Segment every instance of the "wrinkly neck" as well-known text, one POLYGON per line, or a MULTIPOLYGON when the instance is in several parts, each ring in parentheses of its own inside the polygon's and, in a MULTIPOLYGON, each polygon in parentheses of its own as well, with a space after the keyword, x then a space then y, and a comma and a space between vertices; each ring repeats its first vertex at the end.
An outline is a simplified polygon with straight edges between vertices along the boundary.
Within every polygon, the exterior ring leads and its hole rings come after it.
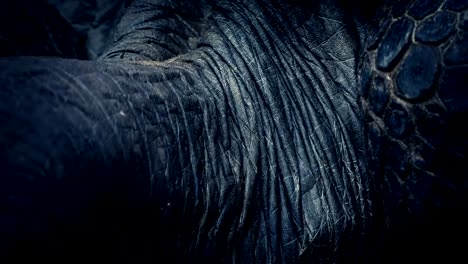
MULTIPOLYGON (((220 9, 229 11, 212 14, 209 18, 209 26, 199 37, 196 50, 178 58, 198 66, 208 94, 213 97, 217 109, 228 109, 229 114, 218 115, 218 126, 229 128, 221 131, 220 138, 226 138, 226 144, 221 144, 221 150, 208 153, 206 160, 222 160, 227 162, 231 173, 222 176, 223 180, 210 180, 210 193, 205 197, 224 197, 226 193, 218 190, 230 190, 234 185, 241 200, 239 219, 235 222, 241 230, 247 229, 245 237, 258 236, 254 249, 269 253, 257 260, 279 257, 274 252, 297 252, 288 256, 307 254, 314 244, 327 243, 331 249, 341 243, 342 237, 352 237, 357 241, 370 213, 368 188, 370 184, 366 169, 365 146, 361 114, 358 104, 358 93, 356 77, 357 42, 349 28, 355 26, 346 24, 341 11, 333 7, 323 10, 318 8, 317 13, 291 8, 288 13, 274 12, 273 6, 261 6, 256 2, 228 3, 220 9), (263 10, 259 14, 251 10, 263 10)), ((212 138, 208 137, 207 144, 218 145, 212 138)), ((292 260, 280 254, 285 262, 292 260)), ((207 230, 218 230, 206 225, 207 230)))

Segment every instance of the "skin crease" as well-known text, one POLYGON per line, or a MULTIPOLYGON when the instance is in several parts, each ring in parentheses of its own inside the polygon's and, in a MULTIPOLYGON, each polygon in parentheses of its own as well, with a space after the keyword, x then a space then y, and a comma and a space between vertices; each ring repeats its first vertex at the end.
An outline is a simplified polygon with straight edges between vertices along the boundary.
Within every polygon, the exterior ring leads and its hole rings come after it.
POLYGON ((81 262, 90 260, 125 263, 129 262, 212 263, 380 263, 383 244, 379 231, 384 228, 378 181, 371 172, 365 114, 359 102, 361 95, 358 78, 369 26, 376 8, 360 2, 355 6, 346 1, 278 1, 255 0, 218 1, 135 1, 107 11, 117 18, 106 27, 89 33, 87 47, 88 60, 78 60, 83 52, 67 53, 58 46, 57 51, 75 55, 72 59, 40 57, 41 51, 13 55, 36 55, 32 57, 5 57, 0 59, 0 172, 0 204, 1 208, 0 259, 6 263, 21 262, 31 257, 51 262, 81 262))

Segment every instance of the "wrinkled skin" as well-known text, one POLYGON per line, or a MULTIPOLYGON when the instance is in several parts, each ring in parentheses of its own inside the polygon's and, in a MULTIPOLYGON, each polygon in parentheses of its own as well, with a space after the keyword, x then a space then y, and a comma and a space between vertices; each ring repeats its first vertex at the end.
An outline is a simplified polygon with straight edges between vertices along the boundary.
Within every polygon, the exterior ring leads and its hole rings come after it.
MULTIPOLYGON (((333 263, 402 262, 399 250, 408 254, 406 240, 417 243, 424 232, 442 229, 464 233, 463 223, 466 219, 465 170, 451 183, 458 193, 443 196, 441 212, 426 215, 429 205, 413 215, 398 211, 408 201, 430 191, 420 186, 400 183, 408 191, 402 195, 386 185, 390 173, 414 175, 419 169, 408 166, 399 172, 390 142, 388 155, 378 156, 371 136, 373 127, 381 124, 361 84, 365 69, 375 69, 362 59, 373 51, 367 46, 371 30, 391 5, 384 1, 378 6, 350 5, 345 1, 323 1, 305 4, 301 2, 250 0, 202 2, 156 0, 136 1, 103 8, 112 19, 92 27, 65 11, 71 10, 57 4, 61 18, 71 22, 69 43, 77 44, 76 49, 54 40, 54 49, 48 49, 50 40, 38 40, 33 49, 6 42, 11 50, 0 61, 0 140, 1 258, 8 262, 20 262, 26 257, 61 262, 97 260, 107 262, 153 262, 167 258, 166 262, 290 263, 303 262, 333 263), (417 221, 427 216, 436 217, 450 216, 455 220, 437 222, 417 221), (11 55, 59 56, 66 58, 15 57, 11 55), (425 228, 410 231, 422 222, 425 228)), ((459 252, 456 247, 446 251, 438 247, 440 256, 453 257, 459 252)), ((433 240, 456 246, 450 234, 433 240)), ((466 118, 463 103, 459 114, 446 120, 466 118)), ((433 177, 447 175, 447 169, 431 172, 433 177)), ((460 133, 462 154, 466 153, 464 133, 460 133)), ((411 148, 413 140, 400 139, 411 148)), ((464 155, 454 166, 465 163, 464 155)), ((412 257, 422 259, 416 249, 412 257)))

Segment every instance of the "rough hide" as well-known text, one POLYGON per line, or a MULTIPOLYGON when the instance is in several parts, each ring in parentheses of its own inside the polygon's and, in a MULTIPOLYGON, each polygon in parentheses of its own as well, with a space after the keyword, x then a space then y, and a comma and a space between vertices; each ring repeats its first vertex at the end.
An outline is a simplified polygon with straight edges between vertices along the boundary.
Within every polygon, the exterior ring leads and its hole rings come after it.
MULTIPOLYGON (((249 0, 200 2, 156 0, 150 1, 51 1, 47 4, 20 1, 11 9, 26 15, 42 29, 30 43, 22 27, 0 30, 4 57, 0 61, 0 170, 0 257, 11 263, 29 257, 60 262, 98 260, 108 262, 153 262, 168 257, 170 262, 288 263, 305 262, 402 262, 398 252, 411 253, 411 243, 431 244, 418 239, 425 231, 452 230, 444 216, 456 218, 453 228, 464 233, 466 174, 466 134, 457 130, 456 121, 466 117, 466 94, 448 89, 431 79, 448 80, 446 74, 465 73, 463 2, 446 0, 434 9, 428 1, 383 1, 373 9, 354 8, 345 1, 323 1, 317 2, 249 0), (429 30, 431 19, 452 21, 456 17, 452 30, 429 30), (440 129, 448 121, 448 133, 433 137, 422 126, 429 123, 440 129), (437 155, 453 154, 454 159, 433 164, 427 153, 437 155), (71 58, 17 57, 12 55, 53 56, 71 58), (455 167, 461 171, 457 176, 446 178, 455 167), (415 85, 407 72, 414 72, 419 81, 415 85), (444 193, 446 184, 454 188, 455 194, 444 193), (417 71, 414 64, 429 67, 417 71), (435 221, 424 221, 428 215, 435 221), (410 231, 422 223, 421 229, 410 231)), ((462 81, 450 79, 453 87, 459 87, 462 81)), ((448 243, 454 236, 446 235, 441 238, 448 243)))

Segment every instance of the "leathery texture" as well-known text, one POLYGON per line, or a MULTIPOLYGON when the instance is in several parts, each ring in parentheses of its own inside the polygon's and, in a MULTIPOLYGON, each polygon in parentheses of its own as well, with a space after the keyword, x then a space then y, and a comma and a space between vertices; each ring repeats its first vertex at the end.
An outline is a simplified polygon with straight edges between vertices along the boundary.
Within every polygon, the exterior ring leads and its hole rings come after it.
MULTIPOLYGON (((9 177, 2 190, 8 198, 33 201, 30 210, 46 216, 38 222, 47 229, 52 221, 68 220, 73 224, 63 227, 64 236, 85 240, 96 231, 107 244, 106 234, 118 241, 135 232, 155 241, 152 249, 132 249, 142 254, 168 255, 175 261, 184 262, 199 258, 232 262, 292 262, 317 256, 323 261, 335 258, 345 249, 339 247, 352 240, 358 245, 370 211, 369 184, 364 163, 364 142, 355 92, 356 42, 343 20, 344 14, 330 2, 314 6, 308 10, 283 3, 262 3, 258 1, 220 1, 210 4, 210 9, 188 6, 194 16, 183 16, 184 9, 169 1, 134 1, 123 16, 114 36, 114 41, 97 61, 66 61, 61 59, 19 58, 13 61, 2 59, 2 115, 8 124, 2 127, 2 137, 14 137, 13 143, 1 159, 9 177), (30 187, 46 185, 61 201, 52 201, 36 188, 32 195, 12 196, 25 184, 30 187), (81 227, 75 217, 89 223, 96 230, 72 230, 81 227), (52 210, 40 206, 50 202, 52 210), (117 232, 123 225, 129 232, 117 232), (109 221, 115 223, 110 227, 102 227, 109 221), (76 201, 81 201, 89 207, 78 205, 76 201), (149 206, 151 213, 141 211, 149 206), (15 75, 29 78, 10 78, 15 75)), ((91 242, 84 248, 92 251, 98 242, 91 242)), ((73 242, 63 245, 69 251, 73 242)))
POLYGON ((463 253, 463 243, 459 244, 457 237, 468 234, 465 222, 468 216, 466 183, 468 178, 467 161, 468 132, 462 120, 467 120, 467 103, 466 80, 467 72, 466 17, 468 2, 463 0, 446 0, 430 1, 420 0, 408 1, 402 0, 383 7, 369 31, 360 66, 361 104, 366 116, 365 127, 370 154, 369 171, 378 186, 377 200, 383 202, 373 216, 382 219, 383 232, 379 234, 382 245, 379 254, 389 263, 432 262, 440 255, 444 262, 455 262, 463 253))
MULTIPOLYGON (((348 88, 353 86, 354 47, 344 47, 339 52, 329 49, 345 39, 351 39, 341 23, 331 23, 339 14, 331 14, 329 18, 318 17, 308 14, 301 14, 299 10, 288 10, 290 15, 306 21, 293 21, 306 28, 308 22, 313 25, 334 26, 323 39, 312 44, 307 37, 286 33, 288 27, 295 27, 287 19, 255 4, 231 4, 217 6, 221 10, 230 10, 231 14, 216 13, 208 17, 214 25, 201 34, 197 44, 199 48, 195 53, 198 57, 192 62, 203 70, 203 77, 209 90, 219 92, 214 98, 220 124, 214 125, 227 130, 219 132, 224 138, 222 144, 212 140, 217 134, 211 134, 205 141, 211 152, 204 155, 205 161, 220 159, 229 169, 227 173, 218 173, 217 165, 203 171, 203 180, 206 190, 201 194, 206 204, 200 225, 208 236, 216 237, 217 228, 224 228, 222 220, 210 211, 224 213, 223 194, 214 190, 234 188, 233 194, 243 198, 233 205, 234 214, 230 217, 229 234, 241 234, 235 243, 239 243, 239 255, 232 255, 241 262, 254 258, 259 262, 286 262, 295 261, 297 256, 314 251, 315 244, 329 243, 328 248, 324 249, 321 258, 331 258, 338 245, 343 242, 342 237, 358 238, 356 229, 360 229, 369 210, 366 186, 361 177, 365 172, 358 148, 350 143, 362 140, 354 94, 348 88), (316 47, 301 54, 294 52, 311 46, 316 47), (260 21, 270 21, 275 27, 263 26, 260 21), (248 10, 262 10, 262 13, 249 13, 248 10), (213 206, 211 201, 222 201, 213 206), (210 83, 218 86, 211 88, 210 83)), ((192 55, 181 56, 189 61, 192 55)))

